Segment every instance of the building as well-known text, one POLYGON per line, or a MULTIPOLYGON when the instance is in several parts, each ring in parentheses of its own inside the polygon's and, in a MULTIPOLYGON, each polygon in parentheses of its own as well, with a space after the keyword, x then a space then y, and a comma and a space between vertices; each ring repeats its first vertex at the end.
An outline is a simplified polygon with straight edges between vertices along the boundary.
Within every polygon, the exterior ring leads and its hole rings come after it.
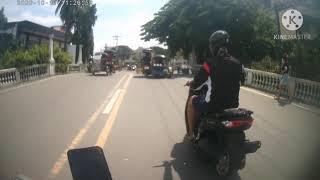
POLYGON ((58 31, 65 33, 65 26, 52 26, 51 28, 58 31))
POLYGON ((25 47, 27 49, 32 47, 35 45, 43 45, 41 44, 48 45, 49 43, 49 35, 51 34, 55 35, 53 37, 54 47, 57 47, 64 48, 65 34, 62 30, 60 26, 60 28, 56 27, 51 28, 44 26, 25 20, 23 21, 11 22, 7 23, 4 29, 0 30, 0 33, 6 33, 11 34, 17 39, 19 44, 21 47, 25 47))

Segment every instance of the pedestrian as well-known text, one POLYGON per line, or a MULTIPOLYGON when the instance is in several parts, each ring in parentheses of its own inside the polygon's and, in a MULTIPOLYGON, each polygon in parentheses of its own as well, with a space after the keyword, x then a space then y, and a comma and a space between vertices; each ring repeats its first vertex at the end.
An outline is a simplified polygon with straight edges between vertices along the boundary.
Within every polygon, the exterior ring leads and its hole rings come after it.
MULTIPOLYGON (((277 100, 280 100, 281 94, 282 93, 287 91, 288 90, 289 82, 289 72, 290 68, 288 62, 288 55, 289 54, 285 53, 282 58, 282 61, 280 69, 281 73, 281 77, 280 79, 278 91, 278 95, 274 98, 277 100)), ((289 100, 290 102, 291 98, 289 95, 289 100)))

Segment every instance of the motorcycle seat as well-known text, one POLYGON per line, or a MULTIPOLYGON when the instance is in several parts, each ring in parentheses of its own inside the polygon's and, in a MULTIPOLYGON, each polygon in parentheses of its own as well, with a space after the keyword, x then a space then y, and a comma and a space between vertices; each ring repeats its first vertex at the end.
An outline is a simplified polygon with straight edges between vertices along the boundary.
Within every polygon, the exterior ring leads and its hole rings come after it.
POLYGON ((206 116, 210 118, 210 117, 218 119, 232 119, 236 118, 241 119, 245 119, 251 116, 252 113, 253 115, 253 112, 249 110, 242 108, 234 108, 232 109, 226 109, 221 112, 217 113, 211 113, 206 116))

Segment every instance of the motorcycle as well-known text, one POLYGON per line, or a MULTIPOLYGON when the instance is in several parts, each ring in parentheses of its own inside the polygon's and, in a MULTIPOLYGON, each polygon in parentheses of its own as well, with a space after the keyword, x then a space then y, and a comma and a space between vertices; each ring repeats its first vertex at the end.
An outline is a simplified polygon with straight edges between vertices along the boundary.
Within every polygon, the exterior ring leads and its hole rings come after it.
MULTIPOLYGON (((203 114, 198 115, 199 120, 194 132, 195 139, 191 141, 197 151, 202 154, 206 154, 210 160, 214 163, 215 170, 218 176, 226 177, 231 175, 244 168, 246 163, 246 154, 255 153, 261 146, 261 141, 250 141, 246 139, 245 132, 247 130, 251 127, 254 121, 252 116, 253 112, 249 110, 241 108, 235 109, 227 109, 220 113, 209 114, 211 113, 203 114)), ((189 94, 186 103, 185 112, 186 131, 189 132, 187 113, 188 103, 192 96, 197 94, 189 85, 189 94)))

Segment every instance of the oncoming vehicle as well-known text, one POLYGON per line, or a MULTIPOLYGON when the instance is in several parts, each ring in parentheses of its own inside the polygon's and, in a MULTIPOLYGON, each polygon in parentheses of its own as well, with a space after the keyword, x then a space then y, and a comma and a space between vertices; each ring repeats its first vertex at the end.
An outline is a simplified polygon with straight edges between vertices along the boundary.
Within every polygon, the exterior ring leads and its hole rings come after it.
POLYGON ((98 52, 96 53, 95 53, 93 58, 90 62, 89 61, 91 69, 90 67, 91 72, 94 76, 99 72, 106 72, 106 75, 111 75, 112 73, 112 61, 109 60, 109 58, 110 54, 106 53, 98 52))

